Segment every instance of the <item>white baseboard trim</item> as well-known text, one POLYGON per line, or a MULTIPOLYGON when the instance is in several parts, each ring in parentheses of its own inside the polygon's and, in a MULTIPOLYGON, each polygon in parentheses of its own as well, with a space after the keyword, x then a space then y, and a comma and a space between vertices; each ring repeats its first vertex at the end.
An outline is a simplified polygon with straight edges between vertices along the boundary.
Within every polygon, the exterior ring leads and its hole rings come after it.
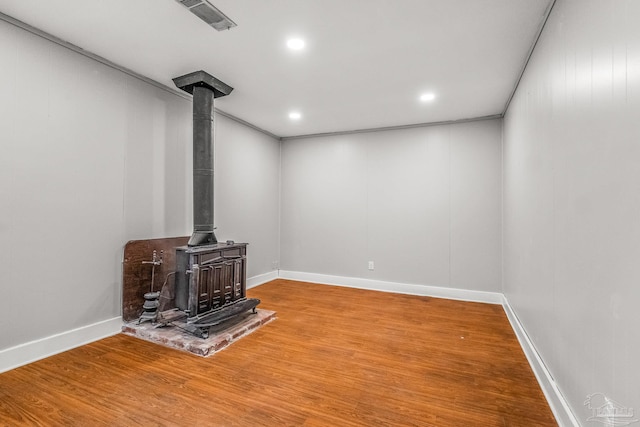
POLYGON ((552 411, 560 427, 581 427, 569 406, 543 361, 537 350, 530 339, 515 313, 508 302, 507 298, 503 296, 503 308, 525 354, 552 411))
POLYGON ((469 290, 436 286, 421 285, 382 281, 368 279, 300 272, 293 271, 279 270, 279 278, 307 282, 332 285, 379 291, 442 298, 457 300, 497 304, 502 304, 503 298, 502 293, 469 290))
POLYGON ((278 270, 273 271, 257 275, 247 279, 247 283, 246 288, 249 289, 263 284, 278 278, 278 270))
POLYGON ((122 331, 123 319, 119 316, 114 318, 99 322, 61 333, 26 343, 0 351, 0 373, 19 367, 91 342, 117 334, 122 331))

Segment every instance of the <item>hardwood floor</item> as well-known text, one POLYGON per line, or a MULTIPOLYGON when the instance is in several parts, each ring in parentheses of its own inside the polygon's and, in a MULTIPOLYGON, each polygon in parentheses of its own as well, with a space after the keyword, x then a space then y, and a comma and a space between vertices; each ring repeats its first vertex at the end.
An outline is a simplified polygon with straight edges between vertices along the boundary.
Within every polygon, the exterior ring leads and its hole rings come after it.
POLYGON ((201 358, 120 334, 16 369, 0 375, 0 425, 85 426, 390 426, 551 426, 557 425, 504 313, 501 306, 361 290, 280 280, 249 290, 249 296, 262 299, 263 308, 277 311, 277 319, 210 358, 201 358))

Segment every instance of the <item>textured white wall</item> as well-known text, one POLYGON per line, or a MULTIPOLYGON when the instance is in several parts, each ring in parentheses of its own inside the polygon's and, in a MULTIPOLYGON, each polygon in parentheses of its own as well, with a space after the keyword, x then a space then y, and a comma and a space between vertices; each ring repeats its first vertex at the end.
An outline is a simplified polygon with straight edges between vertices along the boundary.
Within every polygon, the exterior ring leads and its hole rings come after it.
POLYGON ((640 1, 558 0, 505 118, 504 133, 504 292, 579 420, 584 423, 591 413, 583 404, 589 394, 602 393, 626 407, 640 409, 640 370, 636 367, 640 356, 640 309, 640 120, 640 1))
POLYGON ((501 127, 499 119, 451 125, 291 140, 282 143, 281 268, 287 270, 415 284, 450 287, 493 292, 500 291, 501 127), (369 260, 375 261, 375 271, 367 270, 369 260))
POLYGON ((126 83, 126 102, 122 107, 126 114, 126 118, 123 124, 126 128, 126 137, 121 142, 125 148, 124 204, 125 240, 132 240, 187 235, 191 233, 192 217, 192 178, 191 174, 192 156, 191 102, 187 100, 127 76, 126 83))
MULTIPOLYGON (((187 235, 192 231, 191 130, 191 102, 36 36, 0 20, 0 134, 0 288, 3 303, 0 312, 0 350, 119 316, 121 311, 121 267, 123 246, 128 240, 187 235)), ((250 242, 248 276, 268 272, 278 254, 278 214, 279 142, 221 116, 216 116, 217 236, 250 242), (248 210, 238 215, 236 209, 248 210)))
POLYGON ((279 261, 279 211, 280 145, 279 141, 222 116, 217 115, 215 137, 216 142, 215 175, 215 214, 216 236, 219 241, 233 240, 237 242, 248 242, 247 253, 247 276, 252 277, 278 269, 273 265, 279 261))
POLYGON ((120 73, 0 21, 0 82, 0 135, 1 141, 0 174, 0 280, 3 304, 0 313, 0 349, 76 328, 117 316, 120 311, 120 252, 124 238, 123 197, 125 142, 127 137, 126 84, 120 73))

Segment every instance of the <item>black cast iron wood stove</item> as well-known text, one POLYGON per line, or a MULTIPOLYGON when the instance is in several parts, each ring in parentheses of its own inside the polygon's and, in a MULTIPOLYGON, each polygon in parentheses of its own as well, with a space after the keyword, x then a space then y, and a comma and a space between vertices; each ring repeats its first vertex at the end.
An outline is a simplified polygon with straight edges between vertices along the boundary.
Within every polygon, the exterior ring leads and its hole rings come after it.
POLYGON ((256 308, 261 300, 246 297, 246 243, 218 243, 214 231, 214 158, 213 135, 214 99, 227 95, 234 89, 204 71, 199 71, 172 79, 177 87, 193 95, 193 173, 194 231, 186 247, 176 248, 176 270, 175 303, 177 308, 185 313, 187 320, 187 330, 202 339, 208 337, 208 329, 212 326, 256 308))

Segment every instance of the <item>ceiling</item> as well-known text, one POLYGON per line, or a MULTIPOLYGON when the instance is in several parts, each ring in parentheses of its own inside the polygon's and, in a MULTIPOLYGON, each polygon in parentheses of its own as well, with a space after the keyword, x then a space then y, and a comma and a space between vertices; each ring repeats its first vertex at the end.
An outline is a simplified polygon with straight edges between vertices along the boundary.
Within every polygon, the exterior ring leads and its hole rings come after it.
POLYGON ((469 119, 502 114, 514 88, 552 0, 209 0, 238 26, 219 33, 174 0, 0 0, 0 12, 165 85, 174 88, 171 78, 202 69, 236 89, 228 96, 216 100, 216 108, 279 137, 283 137, 469 119), (293 36, 305 39, 306 45, 300 52, 287 49, 286 41, 293 36), (431 102, 420 102, 419 95, 430 91, 437 97, 431 102), (303 114, 299 120, 291 120, 288 115, 293 109, 303 114))

